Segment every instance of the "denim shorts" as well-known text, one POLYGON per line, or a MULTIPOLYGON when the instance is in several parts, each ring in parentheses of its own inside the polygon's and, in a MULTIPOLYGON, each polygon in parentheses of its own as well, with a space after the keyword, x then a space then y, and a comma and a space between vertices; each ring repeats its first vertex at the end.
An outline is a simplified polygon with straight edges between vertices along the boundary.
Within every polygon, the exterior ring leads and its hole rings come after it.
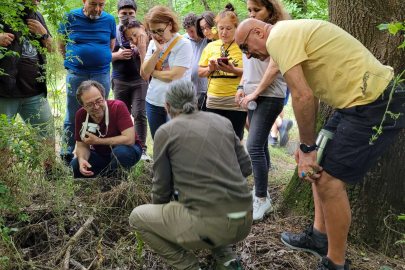
MULTIPOLYGON (((334 136, 330 143, 325 151, 325 157, 321 165, 326 173, 348 184, 353 185, 363 180, 365 175, 392 142, 397 135, 405 127, 405 94, 394 94, 387 110, 395 114, 402 113, 402 115, 396 120, 387 114, 382 126, 382 132, 375 141, 371 138, 378 132, 374 129, 379 127, 388 104, 389 96, 393 86, 390 84, 380 97, 373 102, 365 105, 355 106, 337 110, 337 111, 324 127, 324 129, 334 132, 334 136)), ((396 89, 405 89, 405 85, 396 85, 396 89)))

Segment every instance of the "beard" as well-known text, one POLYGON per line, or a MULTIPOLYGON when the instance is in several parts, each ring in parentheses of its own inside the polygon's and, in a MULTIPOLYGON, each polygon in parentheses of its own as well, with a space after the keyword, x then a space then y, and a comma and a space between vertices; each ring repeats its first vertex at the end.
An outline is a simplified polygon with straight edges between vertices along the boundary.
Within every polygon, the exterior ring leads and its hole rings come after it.
POLYGON ((100 18, 100 16, 98 15, 94 15, 90 14, 89 17, 91 20, 96 20, 100 18))

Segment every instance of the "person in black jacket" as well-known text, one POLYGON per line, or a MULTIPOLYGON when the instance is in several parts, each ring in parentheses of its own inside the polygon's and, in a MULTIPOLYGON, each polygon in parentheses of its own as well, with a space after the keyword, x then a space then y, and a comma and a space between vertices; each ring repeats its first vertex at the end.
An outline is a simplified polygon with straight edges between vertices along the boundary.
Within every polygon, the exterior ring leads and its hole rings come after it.
POLYGON ((36 0, 31 3, 26 3, 26 7, 22 13, 21 18, 28 26, 30 34, 24 37, 22 32, 16 31, 0 19, 0 24, 2 24, 4 33, 0 33, 0 46, 11 52, 16 52, 12 55, 4 56, 0 61, 0 95, 0 115, 5 114, 9 120, 19 114, 25 122, 40 128, 39 135, 46 140, 48 144, 54 145, 53 119, 49 103, 47 99, 47 90, 45 78, 45 70, 46 58, 44 51, 51 52, 53 40, 47 27, 44 18, 40 13, 31 8, 38 5, 38 1, 36 0), (38 41, 40 46, 34 45, 32 41, 38 41))

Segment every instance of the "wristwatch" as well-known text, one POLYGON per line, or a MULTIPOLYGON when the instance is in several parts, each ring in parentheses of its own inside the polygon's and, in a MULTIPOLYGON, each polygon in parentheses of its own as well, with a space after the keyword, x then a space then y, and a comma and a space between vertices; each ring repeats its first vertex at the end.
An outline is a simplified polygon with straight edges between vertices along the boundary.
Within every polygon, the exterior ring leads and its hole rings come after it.
POLYGON ((316 144, 312 146, 310 146, 304 143, 301 143, 300 146, 301 151, 304 153, 309 153, 317 149, 317 145, 316 144))
POLYGON ((47 33, 45 34, 42 36, 41 36, 40 40, 47 40, 49 38, 49 34, 47 33))

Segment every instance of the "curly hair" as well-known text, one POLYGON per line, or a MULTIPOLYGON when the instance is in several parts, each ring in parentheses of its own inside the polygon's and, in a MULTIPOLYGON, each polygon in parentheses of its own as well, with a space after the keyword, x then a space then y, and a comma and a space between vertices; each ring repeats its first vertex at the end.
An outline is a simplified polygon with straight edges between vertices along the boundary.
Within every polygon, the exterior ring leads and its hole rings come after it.
POLYGON ((196 26, 196 22, 198 18, 198 16, 197 15, 193 13, 189 13, 182 18, 182 22, 181 22, 183 29, 187 29, 193 26, 196 26))
POLYGON ((200 22, 200 21, 204 19, 210 28, 214 27, 215 25, 215 19, 216 15, 214 12, 210 11, 206 11, 199 16, 196 21, 196 27, 197 35, 201 38, 205 38, 205 37, 201 29, 200 22))
POLYGON ((177 15, 171 10, 167 7, 163 6, 155 6, 148 11, 144 18, 144 24, 147 30, 149 31, 150 29, 149 25, 150 23, 157 24, 166 24, 171 23, 172 27, 171 32, 173 33, 177 33, 180 29, 179 25, 177 21, 177 15))
POLYGON ((268 23, 273 24, 277 23, 278 21, 291 19, 290 15, 288 13, 285 9, 283 4, 282 4, 280 0, 248 0, 258 6, 264 6, 267 10, 269 13, 269 17, 264 20, 264 22, 268 23))
POLYGON ((124 42, 128 42, 124 34, 126 30, 134 28, 141 28, 143 25, 140 21, 136 20, 134 21, 125 21, 123 25, 120 26, 119 30, 122 34, 122 39, 124 42))
POLYGON ((234 24, 235 28, 237 28, 239 24, 239 22, 238 15, 233 11, 235 10, 233 5, 230 3, 228 3, 225 7, 225 9, 219 12, 215 19, 215 23, 218 24, 219 20, 226 18, 234 24))

